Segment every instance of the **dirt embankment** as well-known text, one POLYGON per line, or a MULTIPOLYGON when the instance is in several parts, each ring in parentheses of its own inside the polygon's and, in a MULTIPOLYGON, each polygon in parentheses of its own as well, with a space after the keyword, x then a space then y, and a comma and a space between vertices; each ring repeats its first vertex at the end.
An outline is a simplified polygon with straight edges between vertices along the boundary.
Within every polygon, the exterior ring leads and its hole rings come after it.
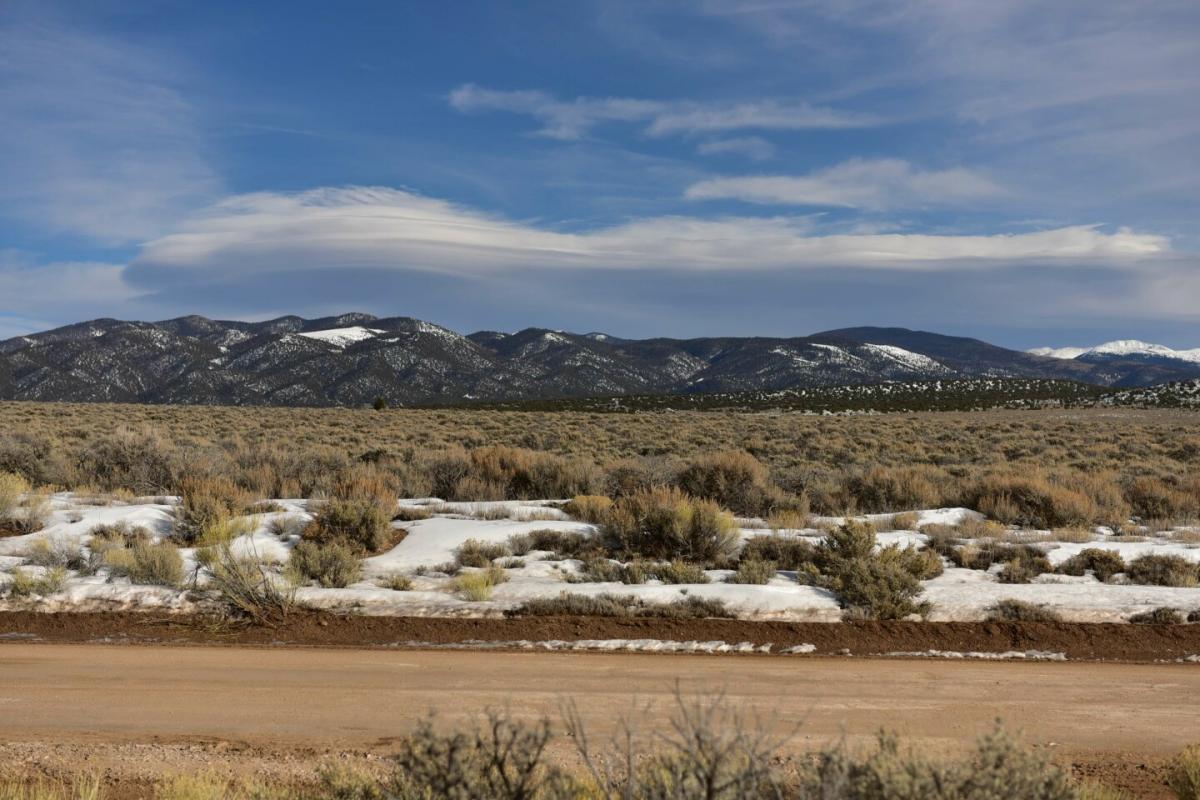
POLYGON ((295 614, 278 627, 266 628, 227 624, 207 617, 136 612, 46 614, 42 613, 0 612, 0 639, 72 643, 106 641, 145 643, 360 647, 412 646, 418 643, 441 645, 464 643, 598 639, 646 639, 771 644, 775 652, 801 644, 814 644, 817 654, 837 654, 845 650, 856 657, 931 650, 997 652, 1038 650, 1065 654, 1069 660, 1146 662, 1173 661, 1200 654, 1200 625, 1149 625, 1061 623, 959 623, 882 622, 830 623, 755 622, 717 619, 689 620, 555 617, 495 619, 338 616, 315 613, 295 614))

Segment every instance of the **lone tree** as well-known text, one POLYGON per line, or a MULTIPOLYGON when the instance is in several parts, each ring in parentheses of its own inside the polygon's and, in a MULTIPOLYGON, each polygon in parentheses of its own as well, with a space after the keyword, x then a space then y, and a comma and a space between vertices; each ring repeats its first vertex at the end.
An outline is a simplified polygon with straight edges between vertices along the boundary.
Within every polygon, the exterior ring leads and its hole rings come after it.
POLYGON ((387 400, 381 396, 377 396, 373 402, 373 408, 377 411, 385 410, 388 406, 387 400))

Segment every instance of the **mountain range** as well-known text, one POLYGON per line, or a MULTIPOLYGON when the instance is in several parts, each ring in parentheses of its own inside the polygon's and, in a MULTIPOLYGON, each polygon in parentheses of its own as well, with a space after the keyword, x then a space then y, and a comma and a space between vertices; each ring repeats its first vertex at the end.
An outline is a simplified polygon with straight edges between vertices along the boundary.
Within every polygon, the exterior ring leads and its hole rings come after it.
POLYGON ((1092 347, 1061 347, 1057 348, 1045 347, 1028 350, 1031 354, 1051 357, 1063 360, 1076 360, 1084 362, 1097 363, 1116 360, 1158 364, 1180 362, 1200 364, 1200 348, 1177 350, 1162 345, 1144 342, 1139 340, 1116 340, 1092 347))
POLYGON ((1086 351, 1073 357, 1016 351, 973 339, 898 328, 847 328, 794 338, 741 337, 625 339, 602 333, 580 334, 536 328, 510 333, 483 331, 465 335, 419 319, 352 314, 316 319, 288 316, 263 322, 221 321, 192 316, 157 322, 99 319, 0 341, 0 399, 60 401, 322 406, 367 404, 382 396, 391 405, 630 395, 732 392, 985 377, 1063 379, 1105 386, 1139 387, 1200 377, 1200 362, 1132 353, 1086 351))

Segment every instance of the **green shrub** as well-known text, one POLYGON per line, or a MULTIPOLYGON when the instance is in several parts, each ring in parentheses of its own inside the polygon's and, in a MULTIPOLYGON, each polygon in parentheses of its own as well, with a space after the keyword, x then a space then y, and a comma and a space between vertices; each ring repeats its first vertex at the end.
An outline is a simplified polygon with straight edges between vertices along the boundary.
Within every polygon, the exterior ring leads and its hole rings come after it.
POLYGON ((777 573, 776 562, 747 559, 743 557, 739 562, 736 572, 726 578, 726 583, 741 584, 766 585, 777 573))
POLYGON ((1092 571, 1097 579, 1103 582, 1109 582, 1115 575, 1126 571, 1126 565, 1124 560, 1118 552, 1100 548, 1086 548, 1062 562, 1056 570, 1061 574, 1076 576, 1082 576, 1088 571, 1092 571))
POLYGON ((1169 555, 1147 554, 1130 561, 1125 571, 1127 579, 1132 583, 1137 584, 1177 587, 1196 587, 1200 581, 1197 566, 1181 556, 1169 555))
POLYGON ((732 554, 738 546, 738 533, 732 517, 711 501, 694 499, 676 489, 664 488, 647 491, 621 498, 616 502, 602 530, 605 543, 612 552, 621 556, 657 559, 681 559, 705 563, 716 562, 732 554))
POLYGON ((132 584, 159 585, 176 589, 184 583, 184 567, 182 558, 177 547, 171 542, 153 542, 142 539, 136 541, 129 547, 116 546, 106 550, 104 554, 104 561, 112 576, 128 578, 132 584))
POLYGON ((494 560, 512 555, 512 552, 506 544, 484 542, 470 538, 462 544, 455 552, 455 559, 460 567, 486 568, 491 565, 494 560))
POLYGON ((819 584, 837 595, 839 603, 849 616, 876 619, 899 619, 914 614, 927 614, 930 608, 929 603, 919 603, 915 600, 923 591, 919 576, 929 567, 928 560, 912 548, 902 549, 893 545, 875 552, 875 531, 870 525, 849 519, 845 524, 830 532, 817 548, 816 565, 819 570, 819 584))
POLYGON ((1045 606, 1014 599, 1003 599, 987 609, 987 621, 1046 623, 1061 621, 1061 616, 1056 612, 1045 606))
POLYGON ((315 580, 324 588, 343 588, 359 580, 362 572, 361 560, 355 551, 339 539, 327 542, 301 541, 290 552, 289 567, 297 577, 308 581, 315 580))
POLYGON ((1132 614, 1128 619, 1129 623, 1140 624, 1174 625, 1181 624, 1186 620, 1178 610, 1168 607, 1159 607, 1149 611, 1132 614))

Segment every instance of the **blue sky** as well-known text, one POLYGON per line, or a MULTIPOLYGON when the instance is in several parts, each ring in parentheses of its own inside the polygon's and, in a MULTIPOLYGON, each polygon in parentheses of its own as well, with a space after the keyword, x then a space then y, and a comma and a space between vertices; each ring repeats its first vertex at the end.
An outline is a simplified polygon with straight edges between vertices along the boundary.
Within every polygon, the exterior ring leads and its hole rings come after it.
POLYGON ((1132 337, 1200 347, 1200 232, 1200 5, 1190 2, 919 0, 915 2, 478 2, 72 2, 6 0, 0 17, 0 338, 97 316, 156 319, 191 313, 246 319, 359 311, 426 318, 462 331, 540 326, 626 335, 799 335, 834 327, 880 323, 969 335, 1012 346, 1087 344, 1132 337))

